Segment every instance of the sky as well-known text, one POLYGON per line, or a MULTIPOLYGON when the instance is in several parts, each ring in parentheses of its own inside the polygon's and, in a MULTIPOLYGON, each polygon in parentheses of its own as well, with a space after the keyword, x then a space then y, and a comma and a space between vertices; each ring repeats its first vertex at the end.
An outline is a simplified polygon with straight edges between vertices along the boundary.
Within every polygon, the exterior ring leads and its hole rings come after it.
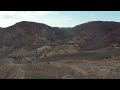
POLYGON ((91 21, 113 21, 120 22, 120 11, 0 11, 0 27, 7 27, 13 25, 18 22, 25 21, 30 21, 34 22, 43 23, 53 27, 73 27, 77 25, 91 21))

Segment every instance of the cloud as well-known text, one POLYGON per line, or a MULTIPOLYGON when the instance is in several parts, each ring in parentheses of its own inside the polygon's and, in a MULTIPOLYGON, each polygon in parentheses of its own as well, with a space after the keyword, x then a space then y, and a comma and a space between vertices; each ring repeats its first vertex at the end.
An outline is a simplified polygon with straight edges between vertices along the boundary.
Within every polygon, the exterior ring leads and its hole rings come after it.
POLYGON ((69 26, 71 25, 71 21, 74 19, 72 18, 71 17, 67 15, 61 14, 61 12, 57 11, 0 11, 0 27, 7 27, 12 25, 18 22, 23 21, 31 21, 36 22, 43 23, 47 24, 51 26, 69 26))
POLYGON ((59 12, 55 12, 57 11, 53 12, 50 14, 57 15, 59 14, 59 12))
POLYGON ((40 18, 41 18, 50 14, 55 14, 55 12, 51 11, 0 11, 0 26, 2 27, 6 27, 16 23, 16 22, 23 21, 36 21, 40 18))

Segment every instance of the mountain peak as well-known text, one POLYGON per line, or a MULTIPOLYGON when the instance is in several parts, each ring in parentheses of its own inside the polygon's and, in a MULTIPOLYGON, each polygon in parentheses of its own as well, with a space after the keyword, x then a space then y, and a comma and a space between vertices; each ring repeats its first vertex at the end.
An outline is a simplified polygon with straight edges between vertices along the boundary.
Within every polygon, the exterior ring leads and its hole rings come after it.
POLYGON ((120 43, 120 37, 119 39, 120 33, 120 23, 116 22, 106 21, 93 21, 81 24, 82 25, 78 25, 72 28, 67 28, 51 27, 45 24, 41 23, 32 22, 26 21, 22 21, 20 22, 19 22, 14 25, 9 27, 2 31, 2 32, 0 35, 0 44, 2 45, 4 44, 9 46, 9 45, 13 46, 17 45, 21 45, 22 47, 21 43, 23 43, 23 45, 29 46, 36 45, 41 46, 48 45, 59 42, 60 43, 75 43, 80 44, 82 48, 90 48, 94 49, 95 48, 104 47, 110 44, 115 42, 116 43, 120 43))
POLYGON ((48 25, 41 23, 34 22, 30 21, 22 21, 17 23, 14 25, 21 26, 29 26, 38 25, 41 26, 39 25, 47 26, 48 26, 48 25))

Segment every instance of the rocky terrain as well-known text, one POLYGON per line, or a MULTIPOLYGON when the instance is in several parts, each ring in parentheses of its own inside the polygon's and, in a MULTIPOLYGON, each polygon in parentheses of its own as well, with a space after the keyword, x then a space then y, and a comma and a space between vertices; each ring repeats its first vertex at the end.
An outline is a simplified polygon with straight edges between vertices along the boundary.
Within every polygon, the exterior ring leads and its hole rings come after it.
POLYGON ((98 21, 88 22, 74 27, 66 28, 53 27, 40 23, 21 21, 23 22, 19 22, 12 26, 5 28, 0 28, 0 79, 116 79, 120 78, 120 23, 118 22, 98 21))

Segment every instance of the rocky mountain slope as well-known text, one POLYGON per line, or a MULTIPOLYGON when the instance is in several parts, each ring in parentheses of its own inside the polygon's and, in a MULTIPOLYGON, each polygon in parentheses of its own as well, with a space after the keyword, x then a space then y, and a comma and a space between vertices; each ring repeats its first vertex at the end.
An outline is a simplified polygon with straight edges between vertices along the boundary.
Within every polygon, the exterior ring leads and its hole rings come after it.
POLYGON ((71 39, 75 42, 80 44, 81 48, 86 49, 94 49, 106 47, 111 45, 112 44, 119 44, 120 42, 120 37, 119 39, 120 31, 120 23, 116 22, 107 22, 97 21, 93 21, 95 22, 91 22, 85 23, 81 25, 76 26, 72 28, 70 33, 71 33, 69 37, 71 39))
POLYGON ((39 23, 23 21, 16 23, 16 24, 6 28, 0 28, 0 78, 4 79, 11 78, 17 78, 21 79, 32 78, 30 79, 37 78, 42 78, 46 79, 51 78, 120 78, 120 67, 119 63, 120 57, 120 23, 118 22, 96 21, 84 23, 80 25, 74 26, 76 27, 66 28, 53 27, 40 23, 39 23))
POLYGON ((79 45, 81 49, 93 49, 106 47, 112 44, 119 44, 120 42, 120 23, 116 22, 110 22, 96 21, 90 22, 75 26, 76 27, 70 28, 66 28, 52 27, 44 24, 32 22, 22 21, 24 22, 19 22, 12 26, 5 28, 0 28, 0 46, 3 47, 3 46, 19 48, 25 47, 34 48, 44 46, 54 45, 61 44, 77 44, 79 45))
MULTIPOLYGON (((33 22, 21 21, 23 22, 19 22, 12 26, 5 28, 0 28, 0 50, 3 54, 5 51, 5 54, 10 52, 11 53, 12 51, 21 49, 36 50, 45 46, 48 46, 54 49, 50 49, 51 51, 48 50, 50 54, 50 52, 55 52, 51 55, 58 55, 62 53, 63 54, 75 53, 80 51, 89 50, 93 50, 101 48, 109 47, 114 46, 120 46, 120 23, 118 22, 109 22, 97 21, 89 22, 70 28, 66 28, 52 27, 41 23, 37 23, 33 22), (56 53, 59 52, 58 54, 56 53), (55 49, 56 48, 58 49, 55 49)), ((48 53, 47 51, 46 54, 48 53)), ((48 54, 47 56, 49 56, 48 54)), ((44 50, 43 51, 44 53, 44 50)))

